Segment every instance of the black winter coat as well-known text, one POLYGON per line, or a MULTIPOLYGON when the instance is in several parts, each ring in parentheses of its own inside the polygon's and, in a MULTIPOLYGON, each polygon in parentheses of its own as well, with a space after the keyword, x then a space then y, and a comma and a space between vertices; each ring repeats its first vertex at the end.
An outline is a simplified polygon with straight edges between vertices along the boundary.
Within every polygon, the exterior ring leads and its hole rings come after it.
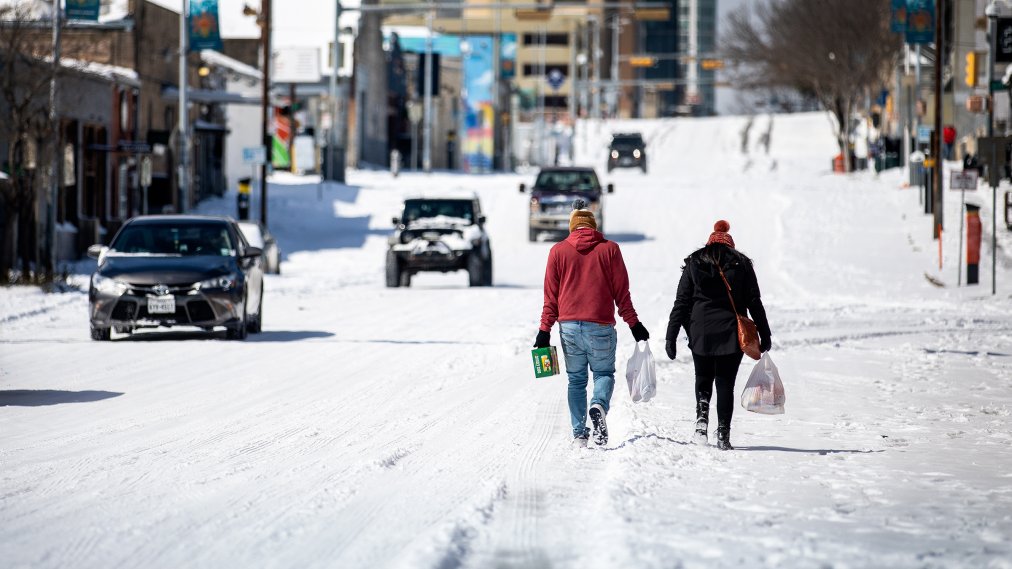
POLYGON ((741 352, 737 335, 737 321, 734 315, 725 285, 717 268, 711 259, 716 256, 730 285, 735 305, 739 314, 750 316, 756 325, 760 338, 768 342, 771 334, 755 273, 750 259, 734 249, 721 244, 714 244, 696 251, 686 258, 667 329, 666 340, 672 342, 676 341, 680 327, 685 328, 692 353, 707 356, 728 355, 741 352))

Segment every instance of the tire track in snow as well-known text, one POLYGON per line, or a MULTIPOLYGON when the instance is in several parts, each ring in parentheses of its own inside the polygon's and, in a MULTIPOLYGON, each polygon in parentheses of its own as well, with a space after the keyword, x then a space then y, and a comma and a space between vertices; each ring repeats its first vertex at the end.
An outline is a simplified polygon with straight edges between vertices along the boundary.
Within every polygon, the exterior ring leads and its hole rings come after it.
POLYGON ((543 516, 544 481, 541 476, 543 457, 552 440, 557 440, 563 401, 561 394, 552 394, 549 399, 540 402, 533 421, 524 438, 527 443, 519 460, 506 482, 506 496, 495 518, 486 530, 488 549, 477 554, 466 565, 474 567, 498 567, 537 568, 550 566, 547 553, 540 541, 540 522, 543 516))

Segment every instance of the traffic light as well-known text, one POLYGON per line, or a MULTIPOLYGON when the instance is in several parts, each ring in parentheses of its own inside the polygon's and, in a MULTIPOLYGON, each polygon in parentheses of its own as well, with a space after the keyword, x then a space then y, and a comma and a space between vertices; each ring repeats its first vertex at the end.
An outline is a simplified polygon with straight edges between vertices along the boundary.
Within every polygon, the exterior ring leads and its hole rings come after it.
POLYGON ((977 85, 978 70, 977 63, 977 54, 975 51, 966 52, 965 63, 965 82, 968 87, 976 87, 977 85))

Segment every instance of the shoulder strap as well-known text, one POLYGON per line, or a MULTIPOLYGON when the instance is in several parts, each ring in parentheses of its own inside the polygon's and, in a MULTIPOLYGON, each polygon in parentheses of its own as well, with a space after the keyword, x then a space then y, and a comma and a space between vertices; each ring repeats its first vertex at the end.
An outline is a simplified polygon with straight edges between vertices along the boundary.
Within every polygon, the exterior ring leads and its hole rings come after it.
POLYGON ((716 266, 725 285, 728 294, 729 300, 736 315, 738 314, 736 308, 731 292, 731 288, 727 279, 719 265, 715 263, 715 267, 716 266))

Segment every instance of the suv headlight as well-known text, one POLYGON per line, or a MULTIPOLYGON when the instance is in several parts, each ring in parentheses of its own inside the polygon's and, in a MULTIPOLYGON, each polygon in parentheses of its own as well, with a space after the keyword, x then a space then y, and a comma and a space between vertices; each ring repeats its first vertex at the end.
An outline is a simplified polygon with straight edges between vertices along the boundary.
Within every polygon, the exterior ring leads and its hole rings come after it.
POLYGON ((617 150, 612 150, 611 153, 611 158, 616 159, 619 157, 619 154, 617 150))
POLYGON ((634 149, 633 154, 634 158, 639 159, 641 156, 641 151, 638 149, 634 149))
POLYGON ((196 288, 199 290, 210 289, 215 289, 228 290, 232 288, 236 285, 237 277, 233 274, 217 277, 216 277, 199 282, 196 288))
POLYGON ((540 210, 540 206, 538 198, 532 197, 530 200, 530 207, 531 213, 538 213, 540 210))
POLYGON ((92 278, 92 286, 98 291, 103 293, 119 295, 125 294, 129 288, 128 284, 114 279, 102 276, 96 273, 92 278))

